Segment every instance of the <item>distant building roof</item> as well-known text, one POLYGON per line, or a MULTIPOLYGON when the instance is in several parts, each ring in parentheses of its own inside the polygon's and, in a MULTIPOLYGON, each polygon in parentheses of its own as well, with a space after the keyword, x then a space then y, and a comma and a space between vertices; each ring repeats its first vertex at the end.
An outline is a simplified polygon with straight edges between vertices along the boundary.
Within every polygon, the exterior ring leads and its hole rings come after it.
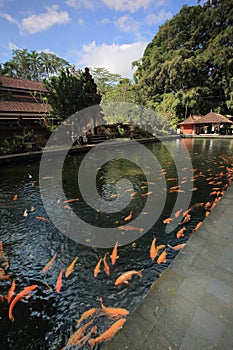
POLYGON ((14 78, 4 76, 0 76, 0 81, 2 85, 2 88, 7 88, 11 89, 37 91, 45 92, 47 91, 42 82, 29 80, 14 78))
POLYGON ((196 124, 198 120, 202 118, 202 116, 200 115, 193 115, 195 116, 190 116, 182 122, 180 123, 179 124, 179 125, 183 125, 196 124))
POLYGON ((49 105, 44 105, 41 103, 18 102, 12 101, 1 101, 0 99, 0 107, 1 115, 3 111, 4 112, 21 113, 19 112, 26 113, 44 113, 51 109, 51 106, 49 105))
POLYGON ((197 119, 196 124, 200 124, 217 123, 227 123, 232 124, 232 121, 231 121, 226 117, 218 113, 213 112, 209 112, 209 113, 205 115, 198 120, 197 119))

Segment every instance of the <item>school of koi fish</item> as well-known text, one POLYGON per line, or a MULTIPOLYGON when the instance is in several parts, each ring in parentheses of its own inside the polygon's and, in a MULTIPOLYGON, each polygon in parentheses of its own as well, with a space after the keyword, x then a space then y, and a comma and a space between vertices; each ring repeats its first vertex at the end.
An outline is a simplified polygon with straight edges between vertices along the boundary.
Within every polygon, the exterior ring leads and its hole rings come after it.
MULTIPOLYGON (((206 165, 207 173, 204 173, 196 168, 192 169, 193 175, 191 181, 202 178, 211 188, 208 201, 194 203, 187 209, 180 208, 174 215, 174 217, 164 217, 162 220, 163 225, 169 225, 175 218, 180 220, 178 228, 173 232, 174 240, 178 243, 171 245, 166 242, 158 242, 157 236, 153 236, 147 255, 154 264, 167 266, 167 251, 180 251, 185 247, 188 237, 196 232, 201 225, 203 221, 199 221, 190 231, 189 223, 195 211, 198 207, 204 214, 206 218, 214 208, 225 192, 233 179, 233 163, 229 166, 225 166, 225 162, 229 164, 229 160, 224 156, 219 156, 218 163, 219 172, 212 175, 212 167, 207 165, 210 161, 203 161, 202 165, 206 165)), ((76 325, 76 330, 68 339, 61 350, 82 349, 87 345, 92 350, 99 344, 109 341, 124 324, 129 313, 128 309, 109 306, 105 306, 101 297, 99 299, 99 307, 93 307, 87 310, 80 316, 78 320, 73 320, 76 325), (101 317, 107 317, 111 322, 110 327, 100 334, 98 328, 98 319, 101 317)), ((37 291, 38 285, 34 284, 26 286, 22 289, 17 283, 17 277, 12 278, 13 273, 10 270, 10 264, 4 248, 4 242, 0 242, 0 282, 8 284, 9 288, 7 295, 0 295, 0 302, 8 305, 8 317, 10 321, 14 322, 14 311, 20 301, 24 299, 32 298, 37 291)), ((97 280, 100 273, 104 273, 108 279, 111 275, 111 271, 116 264, 118 264, 121 258, 119 242, 116 242, 114 247, 111 252, 107 251, 100 256, 93 271, 93 278, 97 280)), ((44 283, 45 287, 53 293, 56 292, 59 297, 66 285, 66 281, 74 271, 79 258, 77 255, 70 263, 70 265, 63 267, 57 277, 57 280, 54 286, 44 283)), ((125 285, 129 290, 134 288, 133 283, 134 279, 143 278, 143 274, 144 268, 137 270, 133 270, 124 271, 114 280, 113 287, 117 291, 125 285)), ((168 190, 169 193, 181 193, 185 191, 181 186, 186 183, 187 178, 183 177, 180 185, 168 185, 174 182, 178 179, 174 178, 167 178, 168 190)), ((57 251, 41 270, 41 274, 45 276, 52 270, 58 258, 57 251)), ((71 198, 64 201, 63 205, 68 206, 69 204, 78 202, 79 198, 71 198)), ((122 219, 128 223, 133 219, 133 212, 132 210, 122 219)), ((22 215, 27 218, 30 211, 35 212, 36 208, 32 206, 30 210, 25 209, 22 215)), ((42 216, 35 216, 38 222, 49 221, 49 218, 42 216)), ((126 226, 128 231, 141 230, 142 233, 144 229, 131 226, 126 226)), ((20 197, 17 192, 12 199, 16 203, 20 197)), ((145 196, 153 195, 153 191, 142 193, 145 196)), ((197 187, 193 187, 193 191, 199 190, 197 187)), ((124 230, 124 225, 118 228, 124 230)), ((58 198, 57 204, 61 204, 58 198)), ((166 175, 165 169, 162 173, 166 175)), ((136 196, 133 191, 132 195, 136 196)))

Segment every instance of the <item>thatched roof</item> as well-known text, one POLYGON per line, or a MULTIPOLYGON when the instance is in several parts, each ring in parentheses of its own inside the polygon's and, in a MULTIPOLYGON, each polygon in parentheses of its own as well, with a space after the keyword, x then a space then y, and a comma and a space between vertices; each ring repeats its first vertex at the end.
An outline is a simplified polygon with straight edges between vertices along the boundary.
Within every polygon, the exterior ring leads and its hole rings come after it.
POLYGON ((190 116, 182 122, 178 124, 181 125, 185 125, 196 124, 199 119, 203 117, 200 115, 193 115, 195 116, 190 116))
POLYGON ((231 122, 229 119, 222 115, 218 113, 213 112, 209 112, 209 113, 205 115, 201 118, 198 120, 197 120, 195 124, 214 124, 225 123, 232 124, 232 120, 231 122))
POLYGON ((42 82, 29 80, 22 79, 9 77, 4 76, 0 76, 0 81, 2 84, 2 89, 21 90, 38 91, 43 92, 47 92, 47 91, 42 82))
POLYGON ((27 112, 36 113, 44 113, 51 109, 51 106, 49 105, 45 105, 41 103, 30 103, 26 102, 6 101, 1 101, 0 99, 0 114, 3 112, 10 112, 15 113, 13 112, 20 113, 29 113, 27 112))

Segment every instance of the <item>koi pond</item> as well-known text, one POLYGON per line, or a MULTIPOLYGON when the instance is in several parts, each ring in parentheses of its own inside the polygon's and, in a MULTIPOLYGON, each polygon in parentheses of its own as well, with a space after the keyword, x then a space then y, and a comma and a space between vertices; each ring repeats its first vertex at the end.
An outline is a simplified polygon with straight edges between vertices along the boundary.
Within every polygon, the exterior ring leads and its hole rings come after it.
MULTIPOLYGON (((85 154, 67 156, 63 169, 63 182, 66 201, 59 198, 55 182, 50 181, 51 204, 57 211, 58 217, 61 206, 68 212, 72 210, 84 220, 91 220, 93 225, 120 226, 129 225, 124 234, 132 235, 136 229, 141 237, 127 244, 109 248, 97 248, 77 243, 65 236, 54 226, 44 208, 41 198, 39 183, 39 162, 30 162, 1 166, 0 177, 0 215, 1 219, 0 234, 0 319, 1 350, 11 350, 103 349, 110 337, 108 335, 101 337, 117 320, 127 316, 127 310, 131 313, 147 293, 153 283, 168 266, 190 237, 198 228, 207 215, 215 215, 212 210, 227 189, 233 177, 233 139, 173 139, 168 141, 149 143, 144 145, 156 158, 162 167, 153 175, 153 180, 148 184, 140 168, 127 161, 122 163, 122 159, 107 162, 98 172, 96 179, 96 187, 100 195, 113 203, 117 196, 114 185, 118 178, 124 174, 131 185, 125 191, 130 198, 129 210, 107 215, 103 215, 87 206, 72 179, 85 154), (143 234, 143 228, 130 226, 130 222, 138 215, 146 217, 148 213, 143 208, 147 200, 153 196, 156 188, 166 192, 166 199, 162 213, 148 232, 143 234), (166 147, 169 144, 176 154, 181 144, 187 147, 192 163, 192 168, 181 167, 182 175, 178 183, 176 166, 166 147), (179 207, 173 214, 173 207, 178 194, 181 198, 188 190, 192 191, 188 208, 179 207), (170 233, 167 229, 174 219, 179 220, 178 224, 170 233), (128 271, 133 271, 130 281, 125 274, 120 281, 118 277, 128 271), (35 286, 30 293, 22 292, 28 286, 35 286), (85 326, 75 337, 71 337, 81 326, 85 326), (121 308, 118 316, 116 310, 109 308, 121 308), (191 183, 193 187, 187 187, 187 183, 191 183), (89 338, 97 338, 94 342, 89 338)), ((151 172, 151 164, 147 163, 147 172, 151 172)))

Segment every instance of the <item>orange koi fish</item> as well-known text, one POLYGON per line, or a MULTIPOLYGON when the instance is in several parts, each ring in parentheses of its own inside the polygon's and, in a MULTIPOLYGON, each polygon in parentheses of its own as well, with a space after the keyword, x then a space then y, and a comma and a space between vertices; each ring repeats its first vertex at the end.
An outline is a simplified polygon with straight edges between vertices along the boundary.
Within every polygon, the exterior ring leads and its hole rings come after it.
POLYGON ((210 211, 206 211, 205 213, 205 217, 208 217, 210 213, 210 211))
POLYGON ((3 257, 1 258, 5 257, 4 251, 3 248, 3 244, 0 240, 0 257, 3 257))
POLYGON ((14 318, 12 313, 13 311, 13 309, 18 301, 21 299, 26 296, 30 296, 30 293, 38 287, 38 285, 33 285, 26 287, 19 293, 18 293, 12 301, 9 308, 9 312, 8 315, 10 320, 13 321, 14 321, 14 318))
POLYGON ((175 189, 173 190, 169 190, 170 193, 183 193, 186 191, 179 189, 175 189))
POLYGON ((133 270, 128 271, 119 276, 116 280, 115 283, 116 286, 120 286, 119 285, 124 283, 125 284, 129 284, 128 280, 130 280, 134 275, 138 275, 141 279, 142 276, 142 273, 144 269, 143 269, 139 271, 133 270))
POLYGON ((73 345, 76 345, 80 339, 81 338, 83 337, 87 328, 93 323, 94 319, 91 320, 85 324, 74 333, 71 336, 68 340, 68 341, 65 348, 69 347, 73 345))
POLYGON ((77 350, 83 348, 83 347, 91 337, 91 336, 96 334, 97 332, 97 326, 93 326, 91 330, 84 336, 84 332, 83 331, 83 335, 76 337, 78 338, 73 340, 74 342, 67 347, 67 344, 65 348, 61 348, 63 349, 61 350, 72 349, 74 345, 76 350, 77 348, 77 350))
POLYGON ((48 221, 48 219, 42 216, 36 216, 36 219, 40 221, 48 221))
POLYGON ((161 265, 159 264, 164 263, 166 262, 166 250, 164 250, 158 258, 157 260, 157 264, 161 265))
POLYGON ((140 195, 143 197, 151 195, 153 192, 154 191, 150 191, 148 192, 140 195))
POLYGON ((217 193, 217 191, 212 191, 210 194, 210 196, 218 194, 217 193))
POLYGON ((174 177, 172 178, 167 178, 167 181, 173 181, 178 179, 174 177))
POLYGON ((193 230, 192 229, 192 234, 196 231, 197 231, 200 226, 201 226, 203 222, 201 220, 200 223, 199 221, 193 230))
POLYGON ((4 275, 4 272, 0 271, 0 280, 6 280, 10 278, 10 275, 4 275))
POLYGON ((178 218, 181 214, 183 210, 182 208, 179 210, 174 214, 175 218, 178 218))
POLYGON ((152 261, 154 261, 157 255, 158 251, 155 244, 156 243, 156 239, 155 237, 152 241, 150 249, 150 256, 152 261))
POLYGON ((215 201, 210 208, 209 209, 209 210, 213 210, 216 205, 215 201))
POLYGON ((84 320, 88 318, 98 311, 97 308, 92 308, 88 310, 83 313, 79 320, 77 320, 77 322, 78 328, 79 326, 83 320, 84 320))
POLYGON ((115 245, 112 251, 111 260, 111 264, 114 265, 115 265, 117 259, 119 258, 118 253, 118 240, 115 244, 115 245))
POLYGON ((118 320, 106 330, 106 331, 96 338, 93 338, 88 341, 89 344, 92 350, 94 348, 95 344, 100 343, 104 341, 108 341, 109 340, 116 334, 126 321, 126 318, 122 318, 118 320))
POLYGON ((100 300, 102 309, 106 315, 112 319, 128 316, 129 315, 129 311, 123 308, 117 308, 107 307, 103 305, 103 302, 101 297, 100 300))
POLYGON ((169 245, 170 248, 174 250, 180 250, 184 248, 186 244, 184 243, 180 244, 174 246, 171 246, 169 245))
POLYGON ((94 277, 96 278, 100 271, 101 264, 102 260, 102 259, 101 257, 97 264, 94 270, 94 277))
POLYGON ((123 231, 139 231, 141 234, 144 230, 144 228, 134 227, 135 226, 130 226, 126 225, 128 226, 121 226, 117 228, 123 231))
POLYGON ((79 201, 79 199, 77 198, 74 198, 70 199, 64 200, 64 203, 71 203, 79 201))
POLYGON ((72 262, 67 269, 65 273, 66 278, 68 278, 70 274, 74 271, 74 266, 77 260, 78 260, 78 255, 72 262))
POLYGON ((128 188, 130 189, 127 189, 124 191, 125 193, 130 192, 134 190, 133 188, 128 188))
POLYGON ((15 194, 13 198, 13 201, 17 201, 18 197, 18 194, 15 194))
POLYGON ((50 261, 46 264, 42 270, 42 273, 44 273, 51 268, 52 265, 56 258, 57 254, 57 252, 56 252, 50 261))
POLYGON ((126 192, 124 193, 131 192, 135 189, 131 188, 129 188, 123 192, 126 192))
POLYGON ((64 271, 65 271, 64 267, 60 272, 58 277, 56 285, 56 289, 57 293, 60 293, 62 285, 63 285, 62 282, 62 277, 64 271))
POLYGON ((15 279, 13 279, 11 286, 6 297, 6 298, 8 302, 9 304, 14 294, 15 288, 16 286, 15 279))
POLYGON ((195 203, 190 209, 190 210, 196 208, 204 206, 204 202, 198 202, 200 203, 195 203))
POLYGON ((174 218, 167 218, 163 220, 164 225, 165 224, 169 224, 173 219, 174 218))
POLYGON ((205 209, 207 209, 211 207, 211 202, 208 201, 205 205, 205 209))
POLYGON ((181 184, 183 184, 187 182, 187 179, 183 180, 182 179, 181 184))
POLYGON ((136 192, 138 191, 134 192, 129 196, 134 197, 136 196, 138 192, 136 192))
POLYGON ((126 218, 125 216, 124 221, 126 221, 126 222, 131 220, 132 219, 133 211, 130 211, 130 213, 126 218))
POLYGON ((105 254, 103 259, 104 269, 105 273, 109 276, 110 276, 110 269, 107 263, 106 258, 106 254, 105 254))
POLYGON ((159 245, 157 247, 158 252, 161 248, 162 249, 166 246, 163 244, 159 245))
POLYGON ((188 209, 183 213, 183 217, 186 217, 192 209, 192 207, 188 209))
POLYGON ((183 236, 184 236, 184 232, 186 229, 187 228, 183 227, 177 232, 176 237, 179 238, 183 236))
POLYGON ((65 209, 72 210, 70 206, 66 205, 64 205, 63 208, 65 209))
POLYGON ((115 198, 119 196, 117 195, 119 194, 115 193, 111 195, 110 198, 115 198))
POLYGON ((179 188, 181 186, 179 185, 175 186, 170 187, 170 190, 174 190, 179 188))
POLYGON ((190 214, 186 214, 182 222, 179 223, 181 224, 186 223, 191 219, 191 215, 190 214))

